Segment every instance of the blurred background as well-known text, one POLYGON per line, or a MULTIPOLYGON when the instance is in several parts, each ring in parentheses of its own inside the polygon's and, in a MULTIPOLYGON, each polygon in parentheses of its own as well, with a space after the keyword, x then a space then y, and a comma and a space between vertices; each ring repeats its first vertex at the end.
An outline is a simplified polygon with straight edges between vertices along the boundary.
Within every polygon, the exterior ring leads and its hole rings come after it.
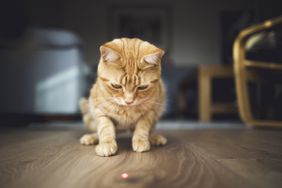
MULTIPOLYGON (((282 14, 281 0, 215 0, 211 1, 195 0, 144 0, 140 1, 118 0, 105 0, 101 1, 91 0, 7 0, 1 2, 0 11, 0 119, 14 123, 33 120, 60 119, 79 120, 78 99, 83 96, 88 96, 89 89, 95 80, 97 66, 99 59, 99 46, 105 42, 120 37, 137 37, 151 42, 164 49, 166 53, 163 62, 163 77, 167 86, 168 99, 167 109, 163 119, 181 119, 206 122, 217 120, 240 121, 237 104, 233 71, 232 48, 235 38, 241 30, 247 27, 278 16, 282 14), (209 82, 204 81, 209 74, 209 82), (22 117, 18 121, 16 117, 22 117)), ((280 94, 275 94, 279 99, 277 104, 281 104, 281 87, 280 94)))

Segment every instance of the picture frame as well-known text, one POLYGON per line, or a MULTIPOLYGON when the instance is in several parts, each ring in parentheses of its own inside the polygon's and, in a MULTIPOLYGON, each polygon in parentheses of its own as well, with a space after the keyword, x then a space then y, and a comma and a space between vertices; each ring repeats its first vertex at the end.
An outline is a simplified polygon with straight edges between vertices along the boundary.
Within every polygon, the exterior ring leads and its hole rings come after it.
POLYGON ((120 38, 124 37, 131 38, 139 38, 149 42, 167 51, 171 45, 170 44, 170 36, 169 25, 170 23, 168 14, 169 14, 168 8, 164 7, 131 7, 125 6, 127 7, 121 6, 123 7, 113 7, 110 12, 111 12, 110 21, 110 39, 116 38, 120 38))

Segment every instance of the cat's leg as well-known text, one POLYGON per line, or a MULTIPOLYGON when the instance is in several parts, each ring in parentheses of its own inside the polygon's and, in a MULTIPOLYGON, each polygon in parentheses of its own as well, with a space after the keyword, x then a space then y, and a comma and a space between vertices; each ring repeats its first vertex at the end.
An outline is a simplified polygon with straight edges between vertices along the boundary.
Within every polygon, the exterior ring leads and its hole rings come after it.
POLYGON ((91 113, 90 112, 88 102, 89 101, 83 98, 80 101, 80 106, 82 117, 83 122, 85 126, 94 132, 96 132, 96 127, 97 127, 93 117, 91 113))
POLYGON ((167 139, 163 136, 159 134, 153 133, 150 135, 150 144, 156 146, 161 146, 166 144, 167 143, 167 139))
POLYGON ((134 130, 132 140, 132 146, 134 151, 139 152, 149 151, 150 149, 150 142, 149 140, 150 132, 152 125, 152 120, 150 116, 144 116, 138 121, 134 130))
MULTIPOLYGON (((79 102, 79 104, 81 112, 84 125, 88 128, 94 132, 96 132, 96 129, 95 122, 90 112, 89 107, 88 100, 84 98, 81 98, 79 102)), ((80 143, 83 145, 90 145, 97 144, 98 142, 98 137, 96 133, 91 133, 93 134, 87 134, 83 135, 80 139, 80 143)))
POLYGON ((86 114, 83 115, 83 120, 86 127, 90 129, 93 133, 89 134, 87 134, 83 135, 80 139, 80 143, 83 145, 93 145, 98 143, 98 137, 96 131, 97 133, 97 128, 96 130, 97 125, 95 124, 97 124, 92 117, 90 113, 86 114))
POLYGON ((87 134, 83 135, 80 139, 80 143, 83 145, 93 145, 98 143, 98 138, 97 133, 93 133, 91 134, 87 134))
POLYGON ((116 135, 115 128, 113 123, 108 117, 102 116, 97 119, 98 121, 97 132, 99 139, 99 143, 96 147, 95 150, 97 155, 102 156, 110 156, 116 154, 116 153, 118 149, 116 140, 116 135))

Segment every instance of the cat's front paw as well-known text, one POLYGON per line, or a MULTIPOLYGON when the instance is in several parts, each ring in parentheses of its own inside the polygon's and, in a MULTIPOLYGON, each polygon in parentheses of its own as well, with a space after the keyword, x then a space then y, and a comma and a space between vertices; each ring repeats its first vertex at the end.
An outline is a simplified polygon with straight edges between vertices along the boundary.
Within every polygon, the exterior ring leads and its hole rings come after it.
POLYGON ((167 139, 163 136, 159 134, 153 134, 151 135, 150 136, 150 141, 151 145, 158 146, 162 146, 166 144, 167 143, 167 139))
POLYGON ((150 143, 148 139, 139 138, 135 138, 134 140, 133 138, 132 144, 133 150, 137 152, 142 152, 149 151, 150 149, 150 143))
POLYGON ((112 140, 114 141, 100 143, 96 146, 95 150, 97 155, 102 156, 110 156, 116 154, 118 149, 117 144, 115 140, 112 140))
POLYGON ((92 145, 97 143, 98 142, 98 138, 97 135, 93 134, 87 134, 83 135, 80 139, 80 143, 83 145, 92 145))

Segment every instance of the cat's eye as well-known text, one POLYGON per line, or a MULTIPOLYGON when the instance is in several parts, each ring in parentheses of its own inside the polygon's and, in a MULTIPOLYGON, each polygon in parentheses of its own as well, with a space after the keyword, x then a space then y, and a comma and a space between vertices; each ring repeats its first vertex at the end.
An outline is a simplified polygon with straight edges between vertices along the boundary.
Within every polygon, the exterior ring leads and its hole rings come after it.
POLYGON ((121 89, 123 87, 121 85, 112 83, 111 82, 111 86, 115 89, 121 89))
POLYGON ((148 85, 142 85, 138 87, 138 90, 144 90, 148 88, 150 86, 148 85))

